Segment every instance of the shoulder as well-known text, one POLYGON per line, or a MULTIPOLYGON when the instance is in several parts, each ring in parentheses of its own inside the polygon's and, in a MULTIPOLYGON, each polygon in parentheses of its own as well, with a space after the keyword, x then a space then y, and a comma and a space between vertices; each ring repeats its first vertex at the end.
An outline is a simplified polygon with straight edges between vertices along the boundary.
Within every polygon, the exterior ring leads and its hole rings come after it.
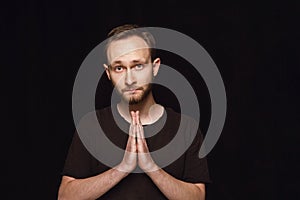
POLYGON ((178 112, 173 110, 173 109, 169 107, 165 107, 165 108, 167 115, 168 119, 178 121, 178 122, 183 124, 186 125, 197 127, 199 123, 198 124, 197 120, 189 115, 181 113, 178 112))
POLYGON ((81 117, 79 121, 76 125, 76 129, 79 131, 81 131, 85 132, 91 130, 97 129, 98 126, 101 121, 106 118, 107 119, 110 115, 111 117, 111 111, 110 107, 104 107, 106 108, 94 110, 87 113, 81 117))
POLYGON ((110 106, 105 107, 100 109, 98 109, 94 111, 98 114, 96 115, 105 115, 111 113, 112 107, 110 106))

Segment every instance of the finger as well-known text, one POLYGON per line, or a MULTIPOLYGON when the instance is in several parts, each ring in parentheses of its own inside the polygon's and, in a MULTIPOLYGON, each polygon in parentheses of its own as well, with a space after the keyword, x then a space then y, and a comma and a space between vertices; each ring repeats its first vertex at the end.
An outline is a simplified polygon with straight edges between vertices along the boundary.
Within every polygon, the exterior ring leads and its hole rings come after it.
POLYGON ((141 131, 140 130, 139 125, 137 125, 137 144, 138 152, 142 153, 143 151, 144 153, 143 143, 141 135, 141 131))
POLYGON ((131 124, 129 128, 129 136, 136 137, 136 125, 131 124))
POLYGON ((136 122, 137 124, 141 124, 140 121, 139 111, 136 111, 136 122))
POLYGON ((126 148, 128 150, 126 151, 132 152, 136 152, 137 148, 136 150, 136 131, 137 127, 135 126, 131 126, 129 135, 126 148))
POLYGON ((136 111, 132 111, 133 113, 133 120, 135 125, 139 124, 137 122, 137 112, 136 111))
POLYGON ((137 140, 138 152, 144 153, 148 153, 149 151, 148 149, 146 139, 145 141, 144 133, 142 125, 138 125, 137 128, 137 140))
POLYGON ((145 139, 144 132, 144 130, 142 124, 135 125, 138 127, 136 127, 137 135, 138 138, 145 139))
POLYGON ((144 138, 145 140, 144 131, 142 124, 139 125, 139 130, 140 136, 143 140, 144 138))
POLYGON ((131 124, 129 128, 129 132, 128 135, 133 138, 137 138, 136 137, 137 128, 136 125, 131 124))
POLYGON ((136 118, 135 120, 136 116, 135 118, 135 112, 133 111, 130 112, 131 116, 131 122, 134 126, 136 123, 136 118))
POLYGON ((141 138, 139 125, 136 125, 136 133, 137 139, 140 139, 141 138))

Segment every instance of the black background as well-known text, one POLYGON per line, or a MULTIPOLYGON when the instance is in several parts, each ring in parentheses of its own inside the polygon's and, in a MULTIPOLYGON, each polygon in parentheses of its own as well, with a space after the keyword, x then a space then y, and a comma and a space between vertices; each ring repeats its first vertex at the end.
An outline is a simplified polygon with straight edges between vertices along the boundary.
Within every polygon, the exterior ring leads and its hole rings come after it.
MULTIPOLYGON (((72 115, 72 89, 76 74, 83 60, 93 48, 105 39, 106 34, 111 28, 124 23, 137 23, 141 25, 170 28, 186 34, 194 39, 205 48, 217 65, 223 78, 227 93, 228 107, 226 122, 221 136, 215 147, 208 156, 211 176, 213 183, 207 186, 207 200, 222 199, 226 200, 237 199, 299 199, 299 135, 299 81, 300 75, 299 32, 299 1, 251 1, 247 2, 209 1, 190 2, 186 1, 86 1, 32 1, 1 2, 1 58, 2 117, 1 163, 3 172, 1 176, 2 199, 56 199, 65 157, 74 131, 72 115)), ((205 130, 209 121, 209 109, 207 99, 202 105, 204 119, 201 126, 205 130)), ((104 106, 107 102, 101 102, 99 106, 104 106)), ((192 79, 196 84, 199 79, 192 79)))

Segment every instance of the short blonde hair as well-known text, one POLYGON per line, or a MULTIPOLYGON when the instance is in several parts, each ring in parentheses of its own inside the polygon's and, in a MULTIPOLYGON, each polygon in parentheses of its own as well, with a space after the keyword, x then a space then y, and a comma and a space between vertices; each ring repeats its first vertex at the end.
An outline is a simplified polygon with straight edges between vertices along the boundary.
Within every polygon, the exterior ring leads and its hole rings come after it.
POLYGON ((107 56, 107 50, 110 44, 114 41, 115 41, 127 38, 133 36, 137 36, 143 39, 149 47, 150 51, 151 60, 154 60, 155 56, 155 44, 156 44, 155 40, 153 36, 149 31, 144 28, 142 28, 135 24, 125 24, 114 28, 109 32, 107 36, 108 38, 106 42, 105 49, 105 53, 107 56))

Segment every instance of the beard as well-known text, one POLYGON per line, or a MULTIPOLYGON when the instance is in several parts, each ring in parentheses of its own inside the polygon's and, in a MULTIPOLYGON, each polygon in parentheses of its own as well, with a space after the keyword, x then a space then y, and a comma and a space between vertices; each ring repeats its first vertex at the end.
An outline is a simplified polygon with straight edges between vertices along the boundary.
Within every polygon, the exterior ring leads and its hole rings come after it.
POLYGON ((132 96, 128 98, 126 98, 123 94, 122 96, 123 100, 124 100, 130 104, 128 105, 134 105, 138 104, 146 99, 149 95, 152 89, 152 84, 147 84, 145 88, 141 88, 141 93, 136 96, 132 96))
POLYGON ((112 80, 111 82, 113 87, 115 88, 121 99, 123 101, 129 104, 130 105, 135 105, 140 103, 146 99, 148 97, 152 90, 152 84, 151 82, 142 86, 138 87, 132 86, 134 87, 129 87, 131 86, 122 89, 116 84, 118 83, 112 80), (134 94, 126 94, 126 90, 129 90, 135 88, 138 92, 134 94))
MULTIPOLYGON (((152 90, 152 84, 150 83, 143 87, 139 87, 135 90, 138 90, 139 92, 135 94, 130 94, 127 96, 123 90, 117 89, 118 93, 119 94, 121 99, 125 102, 126 102, 130 105, 135 105, 140 103, 146 99, 149 95, 152 90)), ((113 83, 113 86, 116 87, 116 85, 117 84, 113 83)), ((124 90, 126 90, 125 88, 124 90)))

